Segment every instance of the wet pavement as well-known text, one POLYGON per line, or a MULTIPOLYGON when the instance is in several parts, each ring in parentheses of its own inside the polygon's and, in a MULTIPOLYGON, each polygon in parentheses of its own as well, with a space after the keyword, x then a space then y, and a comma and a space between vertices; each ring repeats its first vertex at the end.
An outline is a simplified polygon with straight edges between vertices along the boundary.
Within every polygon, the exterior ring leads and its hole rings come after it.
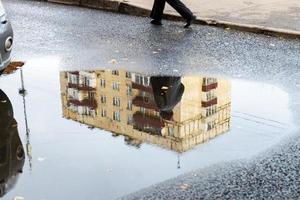
MULTIPOLYGON (((181 29, 181 23, 167 22, 164 28, 157 29, 149 25, 146 19, 77 8, 27 1, 4 1, 13 24, 16 37, 13 55, 15 59, 25 61, 25 65, 14 73, 0 77, 0 88, 11 103, 14 115, 8 117, 18 123, 18 133, 26 156, 23 170, 17 170, 18 180, 1 190, 4 199, 12 199, 17 196, 29 199, 115 199, 178 176, 183 176, 127 197, 131 198, 160 199, 201 197, 208 199, 222 195, 230 198, 272 197, 273 189, 282 192, 280 197, 293 198, 299 193, 299 161, 298 157, 299 147, 298 139, 300 70, 299 40, 287 40, 200 26, 187 31, 181 29), (268 183, 277 182, 281 187, 268 187, 268 183), (283 170, 275 174, 273 164, 283 170), (243 187, 247 188, 248 196, 243 193, 243 187), (226 192, 234 186, 234 193, 226 192), (258 177, 258 181, 253 181, 252 177, 258 177), (262 183, 267 188, 261 189, 262 183)), ((2 187, 17 175, 5 173, 1 181, 2 187)), ((13 152, 7 151, 1 155, 13 156, 13 152)), ((10 146, 13 140, 8 140, 3 146, 10 146)), ((7 107, 1 105, 0 111, 7 107)), ((11 168, 17 165, 6 165, 11 168)))
POLYGON ((289 107, 289 94, 276 86, 270 84, 240 80, 188 75, 180 77, 165 76, 159 77, 132 71, 118 70, 69 71, 59 70, 59 64, 47 59, 43 60, 28 60, 24 67, 9 75, 2 76, 0 80, 1 89, 9 98, 13 108, 14 117, 18 123, 18 130, 27 154, 25 166, 14 189, 4 197, 11 200, 14 196, 22 196, 26 199, 62 199, 66 198, 79 199, 112 199, 120 197, 160 182, 197 169, 209 167, 217 163, 242 159, 248 159, 264 151, 293 133, 295 126, 292 113, 289 107), (169 97, 161 104, 159 98, 160 92, 154 89, 161 82, 173 90, 168 92, 176 97, 169 97), (26 91, 24 98, 18 92, 24 87, 26 91), (173 111, 173 117, 163 114, 169 110, 173 111), (184 87, 183 91, 175 84, 184 87), (278 99, 272 103, 272 99, 278 99))

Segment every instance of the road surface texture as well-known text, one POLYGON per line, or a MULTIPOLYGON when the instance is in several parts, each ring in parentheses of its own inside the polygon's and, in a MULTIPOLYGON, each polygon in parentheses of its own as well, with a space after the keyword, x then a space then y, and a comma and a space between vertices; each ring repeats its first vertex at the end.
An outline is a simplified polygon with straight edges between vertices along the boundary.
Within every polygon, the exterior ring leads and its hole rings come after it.
MULTIPOLYGON (((14 59, 25 61, 30 58, 41 58, 47 56, 59 58, 62 68, 69 69, 110 68, 122 68, 154 74, 183 75, 190 74, 208 74, 218 76, 259 81, 274 84, 290 94, 290 106, 293 111, 295 124, 299 124, 300 98, 299 94, 300 84, 300 41, 283 39, 202 26, 193 26, 192 29, 185 30, 180 22, 166 22, 163 27, 154 27, 149 24, 149 19, 129 16, 74 7, 23 0, 5 0, 3 1, 13 25, 15 34, 14 59)), ((253 159, 219 164, 209 169, 192 172, 125 197, 123 199, 299 199, 300 193, 300 138, 298 132, 287 138, 275 147, 253 159)))

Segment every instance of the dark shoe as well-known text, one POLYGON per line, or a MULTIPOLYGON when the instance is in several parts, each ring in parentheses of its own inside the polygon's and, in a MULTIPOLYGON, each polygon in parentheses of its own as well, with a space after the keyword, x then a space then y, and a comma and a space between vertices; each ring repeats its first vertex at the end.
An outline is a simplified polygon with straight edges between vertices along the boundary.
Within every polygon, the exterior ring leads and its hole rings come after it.
POLYGON ((161 26, 162 25, 161 20, 157 20, 153 19, 150 23, 154 25, 158 25, 161 26))
POLYGON ((183 27, 185 28, 189 28, 192 23, 196 20, 196 16, 193 15, 191 19, 187 20, 187 22, 185 26, 183 27))

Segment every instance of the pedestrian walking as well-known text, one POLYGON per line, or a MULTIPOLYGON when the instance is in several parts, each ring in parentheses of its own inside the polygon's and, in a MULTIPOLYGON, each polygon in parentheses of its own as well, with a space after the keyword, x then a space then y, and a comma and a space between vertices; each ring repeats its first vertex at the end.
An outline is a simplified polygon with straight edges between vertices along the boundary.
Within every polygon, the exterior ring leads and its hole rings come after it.
POLYGON ((155 0, 154 3, 150 17, 154 20, 151 21, 152 24, 157 25, 162 25, 161 21, 162 19, 163 13, 165 6, 166 2, 171 6, 186 20, 186 24, 184 27, 184 28, 188 28, 193 22, 196 18, 196 16, 194 16, 190 9, 185 6, 180 0, 155 0))
POLYGON ((160 115, 163 119, 167 120, 171 120, 173 116, 173 110, 176 105, 180 102, 184 92, 185 88, 183 84, 181 82, 181 77, 161 76, 154 76, 150 78, 150 82, 152 87, 154 98, 157 108, 159 109, 160 115))

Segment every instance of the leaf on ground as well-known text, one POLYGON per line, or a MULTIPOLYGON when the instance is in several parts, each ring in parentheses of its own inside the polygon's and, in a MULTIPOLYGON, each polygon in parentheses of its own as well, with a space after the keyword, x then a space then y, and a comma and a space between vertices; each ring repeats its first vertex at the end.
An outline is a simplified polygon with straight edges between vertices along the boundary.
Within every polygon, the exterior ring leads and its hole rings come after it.
POLYGON ((3 73, 6 74, 10 74, 14 72, 20 68, 24 65, 24 62, 18 61, 13 61, 15 62, 11 62, 6 68, 3 73))

